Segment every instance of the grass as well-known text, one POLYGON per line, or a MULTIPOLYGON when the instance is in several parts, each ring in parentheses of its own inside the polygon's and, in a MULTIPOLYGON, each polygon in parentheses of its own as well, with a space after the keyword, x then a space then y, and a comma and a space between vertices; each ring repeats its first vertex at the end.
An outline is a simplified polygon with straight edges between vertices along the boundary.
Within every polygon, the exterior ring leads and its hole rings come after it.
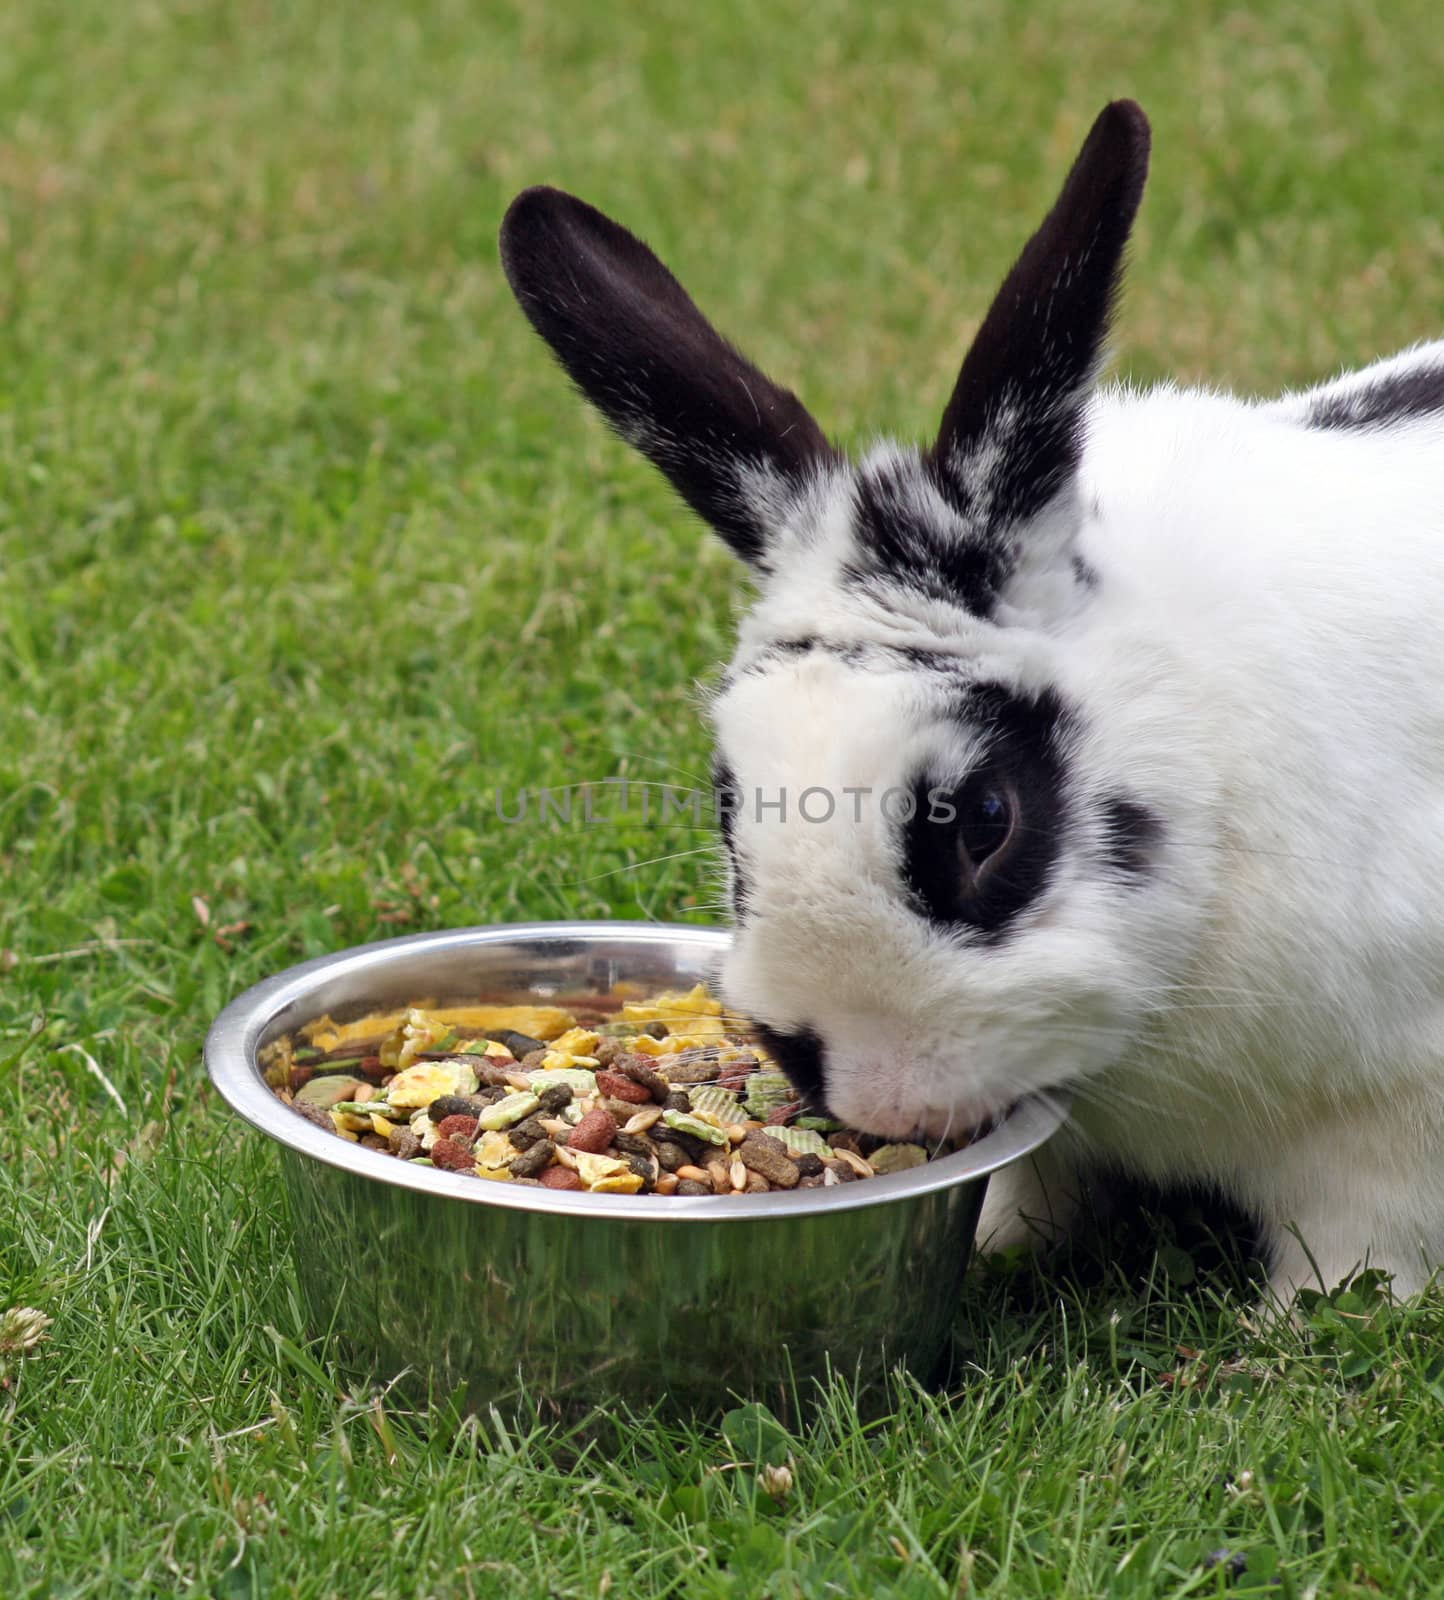
POLYGON ((392 6, 19 0, 0 12, 0 965, 0 1306, 35 1306, 54 1321, 34 1350, 0 1355, 0 1595, 1175 1596, 1272 1583, 1285 1595, 1433 1594, 1444 1588, 1443 1299, 1388 1309, 1368 1291, 1309 1309, 1307 1330, 1251 1328, 1248 1285, 1186 1216, 1137 1218, 1076 1259, 989 1272, 962 1305, 953 1383, 900 1389, 892 1416, 866 1419, 835 1389, 810 1428, 781 1441, 751 1418, 627 1430, 620 1446, 405 1410, 395 1396, 354 1389, 303 1325, 269 1153, 235 1131, 203 1084, 199 1048, 208 1018, 240 988, 291 961, 392 932, 527 916, 710 917, 710 860, 684 828, 499 824, 495 789, 705 771, 694 684, 725 657, 740 575, 564 390, 504 292, 493 239, 506 199, 537 179, 570 185, 650 237, 706 307, 846 440, 934 425, 967 333, 1104 97, 1133 92, 1154 114, 1158 153, 1119 339, 1125 371, 1271 390, 1439 334, 1443 34, 1425 0, 1163 7, 1130 0, 862 8, 833 0, 598 6, 407 0, 392 6), (792 1489, 774 1500, 757 1469, 791 1455, 792 1489))

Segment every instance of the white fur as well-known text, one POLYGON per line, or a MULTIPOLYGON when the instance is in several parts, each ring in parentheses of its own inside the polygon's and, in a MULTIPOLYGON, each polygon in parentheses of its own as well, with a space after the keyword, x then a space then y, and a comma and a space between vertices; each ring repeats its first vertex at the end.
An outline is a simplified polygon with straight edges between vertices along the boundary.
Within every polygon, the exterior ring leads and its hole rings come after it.
MULTIPOLYGON (((1078 803, 1124 791, 1163 819, 1154 871, 1132 886, 1070 847, 1024 925, 989 949, 931 928, 901 896, 895 836, 873 803, 822 825, 744 805, 734 835, 750 903, 723 976, 727 1001, 775 1026, 812 1026, 826 1046, 828 1099, 841 1117, 882 1134, 939 1133, 1002 1109, 1025 1091, 1074 1088, 1073 1120, 1044 1165, 995 1178, 985 1228, 999 1244, 1027 1234, 1021 1210, 1061 1215, 1079 1164, 1217 1186, 1260 1217, 1279 1294, 1320 1277, 1328 1286, 1368 1260, 1410 1293, 1444 1260, 1444 414, 1366 430, 1306 428, 1307 395, 1264 406, 1169 388, 1101 393, 1093 403, 1077 491, 1061 497, 993 623, 937 601, 870 598, 837 581, 854 543, 848 472, 818 482, 771 551, 771 569, 713 713, 718 742, 743 794, 904 784, 922 752, 964 771, 976 740, 947 713, 940 677, 884 655, 848 660, 822 650, 765 661, 768 643, 805 634, 845 645, 917 645, 956 657, 962 674, 1032 689, 1053 687, 1078 711, 1081 734, 1067 780, 1078 803), (1091 590, 1072 579, 1075 553, 1099 576, 1091 590)), ((1444 362, 1444 342, 1341 382, 1444 362)))

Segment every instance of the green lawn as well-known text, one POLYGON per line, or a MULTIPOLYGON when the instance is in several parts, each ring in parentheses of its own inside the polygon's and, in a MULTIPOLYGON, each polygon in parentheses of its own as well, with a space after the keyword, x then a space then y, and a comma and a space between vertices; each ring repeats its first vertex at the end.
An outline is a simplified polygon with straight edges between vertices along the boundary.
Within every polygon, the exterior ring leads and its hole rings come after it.
POLYGON ((840 1390, 795 1440, 790 1493, 765 1496, 734 1426, 627 1428, 622 1448, 433 1415, 352 1387, 303 1327, 270 1153, 239 1133, 204 1086, 199 1050, 208 1019, 238 990, 291 961, 390 933, 529 916, 713 917, 712 858, 685 827, 501 826, 491 812, 497 787, 706 771, 694 690, 724 656, 743 580, 654 479, 572 399, 507 295, 494 242, 505 201, 534 180, 571 186, 649 237, 719 322, 846 439, 933 426, 969 331, 1105 98, 1133 93, 1154 116, 1157 152, 1118 343, 1124 370, 1254 389, 1301 382, 1444 331, 1444 31, 1429 0, 1177 5, 1003 0, 890 8, 831 0, 526 4, 15 0, 0 15, 0 1307, 35 1306, 54 1322, 30 1354, 0 1346, 0 1596, 955 1596, 1166 1596, 1224 1591, 1223 1548, 1287 1596, 1444 1593, 1444 1296, 1393 1312, 1362 1298, 1312 1310, 1312 1337, 1249 1326, 1250 1286, 1186 1216, 1132 1221, 1072 1262, 989 1272, 960 1309, 957 1369, 947 1393, 900 1390, 895 1417, 861 1420, 840 1390))

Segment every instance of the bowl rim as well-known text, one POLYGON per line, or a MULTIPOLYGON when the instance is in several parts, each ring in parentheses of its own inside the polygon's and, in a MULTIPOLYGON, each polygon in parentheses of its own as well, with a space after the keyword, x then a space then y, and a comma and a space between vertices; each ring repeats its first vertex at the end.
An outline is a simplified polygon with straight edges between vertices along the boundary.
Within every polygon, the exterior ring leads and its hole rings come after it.
POLYGON ((980 1179, 1042 1145, 1061 1125, 1070 1111, 1066 1093, 1023 1098, 991 1132, 965 1149, 923 1167, 858 1183, 757 1196, 667 1197, 577 1193, 488 1181, 432 1168, 420 1168, 330 1134, 290 1110, 264 1081, 255 1058, 265 1031, 280 1011, 302 1000, 323 980, 382 968, 402 957, 496 943, 551 943, 604 938, 612 942, 689 944, 721 954, 731 940, 730 929, 696 924, 595 920, 492 924, 391 938, 353 947, 295 965, 247 989, 220 1012, 207 1032, 203 1057, 210 1080, 235 1113, 285 1148, 359 1177, 445 1200, 560 1216, 662 1223, 785 1220, 907 1200, 980 1179))

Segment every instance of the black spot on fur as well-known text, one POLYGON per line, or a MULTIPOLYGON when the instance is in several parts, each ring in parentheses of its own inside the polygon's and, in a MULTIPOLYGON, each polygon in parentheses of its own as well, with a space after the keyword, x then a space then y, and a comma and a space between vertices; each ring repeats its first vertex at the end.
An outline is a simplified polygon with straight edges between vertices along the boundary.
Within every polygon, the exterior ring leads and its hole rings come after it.
POLYGON ((717 819, 729 860, 731 871, 731 883, 734 918, 739 925, 746 919, 749 885, 737 854, 735 842, 736 813, 741 801, 734 774, 726 762, 719 758, 714 762, 712 778, 717 819))
POLYGON ((960 707, 960 718, 983 735, 982 752, 961 784, 948 783, 931 773, 920 773, 913 784, 915 812, 901 829, 905 879, 917 911, 942 927, 970 929, 989 943, 1001 940, 1043 893, 1056 865, 1068 816, 1064 792, 1065 757, 1072 721, 1061 700, 1049 690, 1031 701, 1000 685, 971 688, 960 707), (983 792, 1004 791, 1016 797, 1015 835, 992 869, 974 881, 963 858, 962 830, 983 792))
POLYGON ((819 1036, 810 1029, 780 1031, 759 1023, 755 1025, 762 1042, 810 1107, 820 1114, 827 1114, 824 1089, 823 1050, 819 1036))
POLYGON ((960 606, 978 616, 990 615, 1007 568, 1002 548, 949 510, 946 499, 929 494, 935 489, 931 469, 915 459, 859 476, 857 498, 857 535, 865 555, 860 562, 849 563, 842 574, 843 582, 867 585, 881 577, 932 598, 960 606), (919 512, 933 498, 944 520, 939 522, 919 512))
POLYGON ((960 514, 983 532, 999 533, 1038 514, 1074 474, 1080 458, 1083 414, 1105 341, 1120 279, 1124 253, 1147 174, 1150 138, 1147 120, 1135 103, 1120 100, 1107 107, 1095 122, 1053 208, 1008 274, 967 354, 943 418, 933 456, 940 483, 960 514))
POLYGON ((1306 426, 1316 429, 1362 429, 1384 427, 1444 412, 1444 364, 1418 368, 1381 378, 1365 386, 1341 393, 1323 395, 1311 405, 1305 417, 1306 426))
POLYGON ((1114 797, 1107 802, 1104 813, 1104 864, 1121 877, 1132 879, 1146 877, 1151 865, 1152 854, 1162 836, 1162 824, 1157 815, 1141 804, 1121 797, 1114 797))
POLYGON ((1098 587, 1100 580, 1097 571, 1080 556, 1076 555, 1072 559, 1072 568, 1075 579, 1081 587, 1091 591, 1098 587))
POLYGON ((501 229, 501 256, 506 275, 523 310, 576 384, 621 435, 664 472, 684 498, 745 560, 762 561, 771 531, 768 508, 743 491, 742 468, 762 469, 786 491, 800 488, 809 475, 838 459, 818 425, 794 395, 775 384, 717 333, 662 262, 636 237, 584 202, 553 188, 537 187, 520 194, 508 210, 501 229))

